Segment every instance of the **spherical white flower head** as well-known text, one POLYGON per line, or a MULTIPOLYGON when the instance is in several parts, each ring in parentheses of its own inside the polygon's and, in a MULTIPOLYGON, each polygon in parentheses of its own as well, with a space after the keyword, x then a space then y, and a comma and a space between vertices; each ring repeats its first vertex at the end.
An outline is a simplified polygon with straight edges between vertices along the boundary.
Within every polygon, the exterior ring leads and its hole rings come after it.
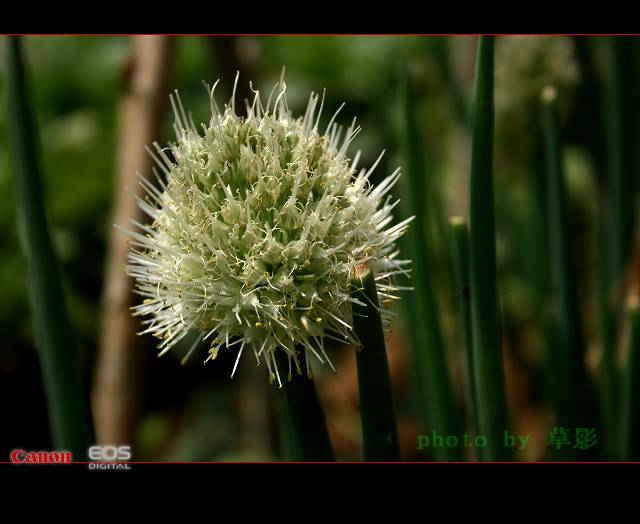
POLYGON ((128 231, 133 245, 126 270, 137 281, 136 290, 146 299, 134 309, 134 315, 147 315, 145 331, 163 339, 159 346, 162 355, 193 329, 201 333, 189 353, 204 339, 212 340, 207 360, 215 358, 220 348, 238 348, 232 377, 244 348, 249 347, 268 367, 272 382, 282 380, 273 354, 283 350, 289 357, 289 379, 293 363, 300 374, 302 350, 308 375, 310 355, 333 368, 324 348, 326 339, 359 345, 352 328, 350 285, 353 265, 367 261, 376 276, 383 320, 388 323, 391 312, 386 307, 396 298, 392 278, 408 261, 396 260, 395 241, 407 230, 409 219, 389 228, 395 204, 387 194, 400 176, 398 169, 374 189, 368 180, 373 169, 356 171, 358 154, 352 162, 346 155, 347 148, 360 129, 354 121, 341 141, 341 129, 331 121, 324 135, 318 131, 318 95, 311 94, 305 117, 294 119, 287 107, 283 80, 275 88, 265 108, 257 91, 245 117, 235 113, 234 96, 222 113, 217 109, 211 88, 212 118, 199 134, 177 96, 173 101, 177 141, 166 150, 155 144, 153 155, 159 165, 158 188, 141 178, 147 196, 137 201, 153 222, 149 225, 136 224, 143 232, 128 231))

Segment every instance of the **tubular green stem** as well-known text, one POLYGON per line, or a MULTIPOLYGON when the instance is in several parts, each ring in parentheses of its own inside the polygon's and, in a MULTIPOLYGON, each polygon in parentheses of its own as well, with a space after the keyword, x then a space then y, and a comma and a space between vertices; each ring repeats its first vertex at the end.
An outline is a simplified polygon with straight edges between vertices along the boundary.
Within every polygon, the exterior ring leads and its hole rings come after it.
POLYGON ((465 369, 467 380, 467 400, 469 415, 469 424, 473 431, 477 431, 478 426, 476 400, 475 396, 476 390, 474 374, 471 318, 469 282, 468 239, 468 228, 465 220, 461 217, 454 217, 449 220, 450 230, 450 239, 454 278, 456 300, 461 334, 460 339, 463 344, 466 363, 465 369))
POLYGON ((602 238, 602 244, 609 256, 605 274, 599 276, 603 287, 600 291, 603 350, 602 357, 602 385, 603 419, 605 423, 605 446, 610 457, 619 456, 618 444, 621 440, 615 436, 620 427, 618 372, 615 363, 615 350, 618 342, 615 327, 622 317, 624 292, 623 283, 625 269, 628 262, 634 233, 635 215, 634 201, 637 187, 634 177, 637 166, 635 160, 637 137, 637 127, 635 115, 636 69, 633 40, 625 37, 611 37, 610 41, 612 54, 613 78, 610 100, 608 144, 609 162, 606 181, 608 190, 608 204, 605 208, 605 221, 603 232, 607 236, 602 238))
MULTIPOLYGON (((288 426, 287 435, 292 456, 289 458, 294 461, 313 462, 317 461, 324 462, 336 461, 335 459, 326 425, 325 416, 316 391, 314 381, 311 376, 304 376, 293 373, 290 380, 283 380, 282 385, 278 392, 285 421, 288 426)), ((276 351, 276 362, 279 370, 289 369, 288 359, 284 351, 276 351)), ((306 369, 303 362, 302 369, 306 369)))
MULTIPOLYGON (((596 205, 592 217, 593 242, 592 247, 595 257, 594 287, 598 332, 601 349, 601 360, 598 379, 598 395, 602 441, 606 458, 614 458, 619 442, 619 396, 617 371, 614 358, 616 339, 614 326, 618 324, 612 301, 613 232, 612 227, 612 167, 615 163, 615 136, 620 132, 613 129, 613 125, 620 115, 613 116, 617 95, 607 89, 599 74, 596 49, 600 47, 600 40, 586 37, 574 37, 576 56, 581 70, 581 82, 575 95, 573 116, 571 124, 573 140, 583 145, 590 156, 595 168, 595 181, 597 185, 596 205)), ((624 110, 633 118, 633 112, 627 105, 624 110)))
POLYGON ((625 377, 621 432, 622 438, 621 446, 622 452, 622 459, 628 461, 640 461, 640 420, 639 416, 640 410, 640 304, 635 296, 633 301, 628 306, 628 314, 630 333, 625 377))
POLYGON ((611 244, 611 285, 616 299, 615 310, 621 309, 622 299, 622 278, 628 259, 633 238, 633 228, 635 223, 634 202, 634 167, 636 115, 634 109, 636 94, 634 83, 634 71, 636 67, 633 51, 633 42, 624 37, 611 37, 613 50, 613 85, 611 101, 610 162, 611 226, 610 238, 611 244))
POLYGON ((552 377, 557 421, 559 425, 570 427, 586 427, 594 424, 589 414, 590 401, 588 391, 588 382, 584 365, 584 340, 580 314, 578 287, 571 246, 568 206, 562 164, 562 150, 556 104, 556 90, 552 87, 546 87, 542 93, 543 126, 544 136, 548 196, 547 200, 550 254, 549 258, 553 292, 552 296, 556 306, 553 310, 555 329, 557 336, 556 354, 550 359, 549 366, 552 377))
POLYGON ((26 258, 36 343, 39 355, 54 446, 58 449, 70 450, 76 459, 86 459, 87 449, 94 441, 88 398, 83 388, 74 337, 66 310, 58 268, 51 241, 46 217, 39 161, 39 150, 37 146, 37 131, 28 96, 19 37, 9 37, 7 43, 8 122, 16 179, 17 216, 23 248, 26 258))
POLYGON ((488 438, 488 446, 481 449, 481 458, 485 460, 508 460, 511 454, 502 444, 503 433, 507 428, 508 421, 498 314, 494 217, 493 174, 493 119, 494 39, 490 36, 480 36, 477 58, 472 115, 472 140, 470 186, 470 269, 473 346, 479 432, 488 438))
MULTIPOLYGON (((423 150, 419 141, 419 134, 415 118, 416 111, 405 66, 401 80, 402 113, 401 140, 405 162, 408 188, 406 190, 409 214, 416 217, 407 235, 407 242, 410 255, 414 262, 412 279, 415 290, 410 299, 409 311, 412 322, 411 331, 412 347, 416 365, 416 373, 423 406, 426 412, 426 421, 432 430, 448 435, 458 434, 461 425, 453 393, 442 340, 438 307, 431 280, 431 262, 426 230, 428 220, 425 208, 426 196, 423 150)), ((461 460, 461 451, 457 448, 442 447, 433 449, 436 460, 445 461, 461 460)))
MULTIPOLYGON (((545 162, 543 130, 541 126, 532 129, 530 138, 531 146, 527 160, 532 170, 526 177, 526 190, 531 196, 531 210, 526 219, 527 246, 523 246, 529 278, 534 292, 536 314, 540 330, 547 353, 554 350, 554 342, 549 317, 550 274, 548 264, 549 241, 548 192, 546 177, 538 175, 545 172, 545 162)), ((539 108, 537 104, 529 109, 529 121, 534 122, 539 121, 539 108)))
POLYGON ((616 338, 614 328, 614 320, 612 304, 610 303, 609 282, 607 270, 608 264, 607 236, 603 219, 602 209, 598 209, 595 218, 595 246, 597 270, 595 275, 596 279, 596 307, 599 335, 601 346, 601 361, 598 375, 599 385, 599 408, 603 434, 603 446, 606 458, 613 459, 618 456, 619 408, 619 402, 620 394, 618 386, 619 380, 615 357, 616 338))
POLYGON ((397 461, 399 457, 398 437, 382 322, 379 311, 379 305, 374 275, 366 263, 355 266, 351 284, 351 296, 363 304, 352 304, 354 332, 362 344, 356 355, 363 439, 364 457, 366 461, 397 461))

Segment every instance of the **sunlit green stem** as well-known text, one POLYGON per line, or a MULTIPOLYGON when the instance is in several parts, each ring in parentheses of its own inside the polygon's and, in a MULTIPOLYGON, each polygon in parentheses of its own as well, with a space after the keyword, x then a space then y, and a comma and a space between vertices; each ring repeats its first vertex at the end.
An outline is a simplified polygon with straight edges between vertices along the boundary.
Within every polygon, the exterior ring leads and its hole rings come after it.
POLYGON ((470 282, 474 363, 479 432, 488 438, 488 446, 481 449, 481 458, 488 460, 507 460, 510 455, 502 441, 508 422, 498 314, 496 269, 493 181, 493 133, 494 123, 493 100, 494 68, 494 41, 492 36, 481 36, 479 43, 477 58, 472 113, 472 139, 470 189, 470 282))
POLYGON ((366 263, 355 266, 351 284, 351 296, 360 303, 353 303, 353 327, 356 335, 362 344, 356 355, 357 361, 358 379, 363 437, 364 458, 369 461, 397 461, 399 457, 398 438, 384 336, 374 275, 366 263))

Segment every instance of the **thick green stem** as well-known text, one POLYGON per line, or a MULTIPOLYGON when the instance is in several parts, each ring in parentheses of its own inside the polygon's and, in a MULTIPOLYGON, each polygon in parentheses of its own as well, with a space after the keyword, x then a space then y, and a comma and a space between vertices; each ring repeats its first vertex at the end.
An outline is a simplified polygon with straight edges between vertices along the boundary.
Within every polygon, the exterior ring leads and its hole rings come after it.
POLYGON ((16 181, 17 218, 21 240, 26 259, 36 344, 38 349, 46 396, 50 423, 54 446, 58 449, 71 450, 75 460, 86 460, 87 450, 94 440, 88 397, 83 387, 74 334, 71 327, 65 306, 60 278, 47 223, 39 160, 38 135, 29 99, 19 37, 9 37, 6 43, 7 54, 8 122, 16 181))
MULTIPOLYGON (((281 411, 288 426, 287 436, 291 454, 290 460, 307 462, 316 461, 329 462, 335 459, 326 425, 324 413, 316 392, 314 381, 311 375, 307 376, 300 375, 294 372, 289 376, 290 380, 282 380, 282 386, 278 392, 281 404, 281 411)), ((279 371, 289 370, 289 361, 284 351, 276 351, 276 361, 279 371)), ((307 369, 303 364, 302 369, 307 369)))
POLYGON ((465 359, 465 367, 467 382, 467 399, 469 424, 473 432, 477 431, 478 425, 476 400, 475 396, 476 392, 474 373, 471 318, 469 279, 468 239, 468 228, 465 220, 461 217, 452 217, 450 221, 450 239, 457 308, 459 318, 460 338, 464 347, 465 359))
POLYGON ((634 167, 635 143, 636 137, 635 130, 637 117, 634 110, 636 95, 634 83, 634 71, 636 67, 633 50, 633 43, 629 38, 612 37, 613 57, 613 85, 611 101, 610 164, 611 232, 610 230, 611 284, 615 299, 615 309, 620 310, 623 298, 621 289, 623 274, 628 260, 632 244, 635 219, 634 196, 634 167))
POLYGON ((620 415, 618 401, 620 393, 618 371, 615 365, 615 349, 618 344, 616 329, 623 315, 624 277, 632 246, 635 221, 635 190, 639 187, 635 184, 637 147, 636 100, 637 81, 633 39, 622 37, 611 37, 612 69, 612 86, 610 94, 608 145, 609 149, 607 186, 609 198, 605 216, 606 247, 609 256, 607 277, 602 276, 604 288, 601 292, 603 301, 602 322, 606 330, 603 334, 602 367, 603 418, 605 422, 605 446, 610 457, 620 456, 617 448, 620 441, 616 434, 620 426, 620 415))
MULTIPOLYGON (((574 142, 582 145, 591 158, 595 171, 594 183, 597 187, 595 198, 596 205, 592 217, 593 242, 592 247, 595 257, 594 285, 595 293, 595 306, 601 350, 599 374, 599 410, 605 456, 610 459, 616 456, 616 449, 620 441, 618 419, 619 398, 617 370, 615 364, 616 335, 614 327, 617 323, 611 284, 611 271, 614 250, 612 232, 611 191, 614 184, 612 180, 612 167, 620 158, 617 137, 620 133, 618 125, 620 114, 613 110, 617 104, 605 87, 598 70, 597 51, 603 40, 586 37, 574 37, 576 56, 581 73, 581 78, 572 102, 573 109, 570 130, 574 142)), ((622 194, 617 190, 618 198, 622 194)), ((629 110, 628 115, 634 114, 629 110)))
POLYGON ((547 201, 549 232, 549 254, 550 272, 552 279, 552 311, 554 327, 557 338, 553 354, 549 356, 549 372, 551 376, 553 395, 555 402, 557 424, 571 428, 588 427, 594 423, 590 415, 590 399, 588 389, 588 381, 584 365, 584 340, 580 312, 578 286, 571 247, 570 222, 562 162, 562 149, 556 104, 556 90, 552 87, 548 87, 543 90, 541 100, 542 104, 547 186, 547 201))
MULTIPOLYGON (((415 290, 411 297, 410 311, 411 325, 410 333, 419 389, 426 414, 425 418, 430 430, 447 435, 457 435, 461 427, 446 360, 440 326, 439 312, 432 282, 432 268, 426 230, 428 221, 425 205, 427 201, 423 149, 420 144, 418 127, 416 123, 416 109, 410 88, 408 76, 405 69, 401 79, 402 124, 400 141, 405 164, 407 187, 405 191, 409 214, 417 217, 407 235, 408 254, 414 261, 412 279, 415 290)), ((451 447, 442 447, 433 449, 435 459, 443 461, 461 460, 461 452, 459 448, 451 447)))
POLYGON ((385 344, 374 275, 366 263, 355 266, 351 284, 351 296, 359 302, 353 304, 353 329, 362 346, 356 354, 360 397, 360 404, 363 438, 364 458, 368 461, 397 461, 399 457, 398 437, 385 344))
POLYGON ((472 141, 470 187, 470 269, 472 324, 476 393, 478 412, 479 432, 489 440, 487 446, 481 450, 482 460, 507 460, 511 455, 503 444, 503 436, 508 424, 500 332, 499 327, 497 296, 493 182, 493 132, 494 124, 493 101, 494 66, 494 41, 492 36, 481 36, 479 42, 476 69, 472 116, 472 141))
POLYGON ((621 447, 623 460, 630 461, 640 461, 640 338, 640 304, 637 296, 628 306, 628 317, 630 330, 628 352, 625 369, 624 395, 622 409, 622 423, 621 432, 622 438, 621 447))
POLYGON ((619 406, 619 375, 615 360, 615 334, 613 309, 609 293, 607 237, 601 206, 599 206, 594 219, 596 263, 595 285, 596 289, 596 309, 601 350, 600 366, 598 374, 599 388, 599 408, 603 434, 603 449, 607 458, 612 459, 618 456, 619 406))

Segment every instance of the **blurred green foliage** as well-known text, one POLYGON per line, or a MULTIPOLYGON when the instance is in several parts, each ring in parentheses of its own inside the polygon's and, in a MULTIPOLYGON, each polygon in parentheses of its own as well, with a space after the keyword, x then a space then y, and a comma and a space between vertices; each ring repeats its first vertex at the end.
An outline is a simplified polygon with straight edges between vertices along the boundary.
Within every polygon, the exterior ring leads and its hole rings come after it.
MULTIPOLYGON (((100 290, 107 216, 112 199, 118 87, 120 81, 119 68, 127 51, 126 38, 33 37, 25 39, 27 66, 31 73, 36 115, 40 124, 46 194, 54 245, 65 275, 65 283, 73 324, 85 348, 94 346, 97 335, 97 300, 100 290)), ((0 244, 0 340, 0 351, 16 351, 33 345, 28 311, 25 274, 17 236, 10 160, 7 148, 3 146, 0 150, 0 235, 3 240, 0 244)), ((0 143, 6 144, 6 112, 0 112, 0 143)), ((4 78, 0 76, 0 90, 4 93, 4 78)))

